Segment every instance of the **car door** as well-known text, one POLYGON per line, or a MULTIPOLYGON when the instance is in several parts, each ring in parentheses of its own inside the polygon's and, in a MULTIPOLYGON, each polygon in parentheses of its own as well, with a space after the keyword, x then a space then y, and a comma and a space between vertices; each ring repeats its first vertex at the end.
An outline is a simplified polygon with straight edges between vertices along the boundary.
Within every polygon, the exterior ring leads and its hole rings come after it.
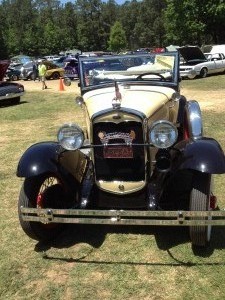
POLYGON ((222 53, 220 53, 222 66, 222 72, 225 72, 225 55, 222 53))
POLYGON ((225 62, 222 58, 221 54, 219 53, 214 53, 216 54, 212 54, 211 60, 214 64, 214 68, 213 73, 219 73, 224 71, 224 68, 225 62))

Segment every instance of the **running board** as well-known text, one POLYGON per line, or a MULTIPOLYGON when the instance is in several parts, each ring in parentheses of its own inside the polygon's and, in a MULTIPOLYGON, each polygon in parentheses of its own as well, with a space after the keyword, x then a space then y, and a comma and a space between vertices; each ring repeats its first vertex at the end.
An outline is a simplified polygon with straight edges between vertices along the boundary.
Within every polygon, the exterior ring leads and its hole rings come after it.
POLYGON ((44 224, 55 223, 93 224, 112 225, 140 225, 145 226, 149 225, 156 226, 204 226, 211 225, 218 226, 225 225, 225 210, 217 211, 147 211, 125 210, 95 210, 73 209, 53 209, 47 208, 43 209, 35 208, 26 208, 21 206, 20 211, 23 221, 29 221, 40 222, 44 224))

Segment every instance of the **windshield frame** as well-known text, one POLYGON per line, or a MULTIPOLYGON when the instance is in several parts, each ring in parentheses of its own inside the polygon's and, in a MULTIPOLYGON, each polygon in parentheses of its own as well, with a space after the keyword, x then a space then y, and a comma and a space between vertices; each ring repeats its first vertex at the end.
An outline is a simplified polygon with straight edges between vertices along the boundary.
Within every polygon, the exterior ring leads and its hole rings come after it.
POLYGON ((178 91, 179 91, 180 74, 179 73, 179 53, 176 51, 172 52, 157 53, 141 54, 117 55, 106 55, 95 57, 81 57, 78 59, 79 63, 79 77, 80 81, 79 84, 81 91, 82 95, 89 91, 104 88, 111 87, 115 86, 115 82, 119 83, 123 85, 138 85, 142 86, 144 85, 170 87, 178 91), (109 82, 105 82, 100 84, 94 85, 86 85, 85 82, 86 81, 84 73, 85 73, 84 67, 85 63, 96 63, 102 60, 116 60, 133 59, 137 57, 145 60, 150 57, 156 56, 174 56, 174 64, 172 76, 172 81, 162 81, 154 79, 149 78, 149 79, 140 80, 136 80, 136 78, 128 79, 130 78, 116 79, 109 82))

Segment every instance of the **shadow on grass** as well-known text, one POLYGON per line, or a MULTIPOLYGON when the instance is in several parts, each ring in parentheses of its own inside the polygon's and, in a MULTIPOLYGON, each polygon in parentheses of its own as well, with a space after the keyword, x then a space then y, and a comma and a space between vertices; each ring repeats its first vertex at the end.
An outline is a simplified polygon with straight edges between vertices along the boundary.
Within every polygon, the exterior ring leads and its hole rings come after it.
MULTIPOLYGON (((73 225, 69 224, 64 232, 55 239, 47 243, 37 243, 35 247, 35 252, 41 252, 44 259, 55 260, 59 260, 67 262, 72 262, 104 264, 150 265, 180 266, 185 265, 185 266, 206 265, 218 265, 225 266, 225 262, 218 262, 206 261, 194 262, 186 261, 187 259, 186 254, 182 259, 182 252, 179 252, 180 255, 172 254, 172 248, 183 244, 190 243, 188 227, 152 227, 140 226, 136 227, 132 226, 123 226, 81 225, 73 225), (158 248, 161 250, 167 251, 168 255, 174 262, 151 262, 135 262, 113 261, 85 260, 95 248, 100 248, 102 244, 103 244, 108 233, 131 234, 137 234, 154 235, 158 248), (60 249, 71 247, 80 243, 86 243, 92 246, 92 250, 78 258, 52 257, 46 252, 52 248, 60 249)), ((200 247, 196 248, 192 247, 192 251, 195 256, 209 258, 213 253, 215 249, 225 249, 225 229, 222 227, 213 227, 212 232, 212 236, 210 244, 206 247, 202 248, 200 247)))
POLYGON ((28 103, 27 101, 21 101, 18 103, 13 103, 12 101, 8 100, 3 100, 5 101, 1 101, 0 104, 0 108, 6 108, 12 106, 12 107, 17 106, 28 103))
POLYGON ((95 248, 99 248, 103 243, 105 239, 106 233, 107 235, 106 228, 99 225, 83 225, 78 224, 76 225, 70 224, 66 224, 65 227, 65 231, 64 231, 58 236, 54 240, 46 242, 39 242, 35 247, 35 251, 40 252, 46 251, 50 249, 52 247, 60 249, 64 248, 68 248, 80 243, 85 243, 89 244, 93 247, 95 248))

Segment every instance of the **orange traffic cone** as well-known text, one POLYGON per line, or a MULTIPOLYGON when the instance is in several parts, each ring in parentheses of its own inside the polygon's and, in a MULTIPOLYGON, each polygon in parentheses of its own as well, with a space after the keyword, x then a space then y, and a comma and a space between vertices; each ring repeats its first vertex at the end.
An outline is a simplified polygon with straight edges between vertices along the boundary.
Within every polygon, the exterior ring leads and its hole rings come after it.
POLYGON ((60 78, 59 85, 59 91, 65 91, 63 82, 62 78, 60 78))

